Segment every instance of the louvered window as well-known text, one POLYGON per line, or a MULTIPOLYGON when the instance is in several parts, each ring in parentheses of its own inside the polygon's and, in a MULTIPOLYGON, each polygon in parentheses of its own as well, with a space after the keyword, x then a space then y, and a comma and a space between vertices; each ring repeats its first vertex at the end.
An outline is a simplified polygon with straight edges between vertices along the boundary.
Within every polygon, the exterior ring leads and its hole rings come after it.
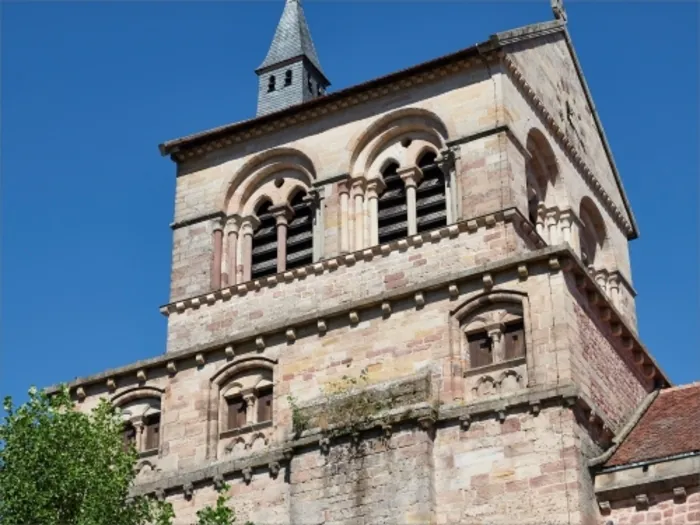
POLYGON ((378 231, 380 244, 389 242, 393 240, 406 237, 408 233, 407 208, 405 185, 403 181, 397 173, 398 165, 393 163, 386 167, 382 174, 386 188, 378 200, 378 231))
POLYGON ((298 192, 290 203, 293 210, 293 216, 288 225, 287 238, 287 250, 286 269, 291 269, 307 265, 313 263, 313 212, 312 207, 304 192, 298 192))
POLYGON ((447 221, 446 208, 445 181, 442 171, 436 164, 436 155, 431 152, 423 155, 418 164, 422 171, 423 176, 421 182, 417 187, 416 196, 417 231, 419 233, 445 226, 447 221))
POLYGON ((473 368, 479 367, 491 364, 493 362, 492 341, 486 331, 467 335, 467 339, 469 352, 470 367, 473 368))
POLYGON ((253 234, 252 262, 251 275, 252 279, 258 278, 277 273, 277 231, 275 219, 270 212, 271 202, 267 201, 258 207, 256 214, 260 222, 258 229, 253 234))

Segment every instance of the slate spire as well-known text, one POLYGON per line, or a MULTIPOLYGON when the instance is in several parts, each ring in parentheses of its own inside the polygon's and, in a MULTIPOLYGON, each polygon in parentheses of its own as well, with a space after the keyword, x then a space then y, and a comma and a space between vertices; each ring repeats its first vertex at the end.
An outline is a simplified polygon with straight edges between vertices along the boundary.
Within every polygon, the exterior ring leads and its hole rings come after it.
POLYGON ((330 84, 321 67, 300 0, 286 0, 284 9, 266 57, 256 72, 259 77, 258 116, 283 109, 290 106, 302 103, 322 95, 330 84))

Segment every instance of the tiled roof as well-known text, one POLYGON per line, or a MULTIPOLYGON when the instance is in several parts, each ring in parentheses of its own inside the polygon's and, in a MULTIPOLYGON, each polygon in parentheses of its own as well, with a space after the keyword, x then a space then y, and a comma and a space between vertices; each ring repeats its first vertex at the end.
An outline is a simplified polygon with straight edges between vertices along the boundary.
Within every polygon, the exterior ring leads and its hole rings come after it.
POLYGON ((285 6, 274 36, 271 46, 265 59, 258 69, 259 70, 284 62, 290 59, 305 56, 322 75, 323 73, 310 33, 309 29, 300 0, 286 0, 285 6))
POLYGON ((612 467, 669 457, 692 452, 700 452, 700 382, 662 390, 618 448, 604 466, 612 467))

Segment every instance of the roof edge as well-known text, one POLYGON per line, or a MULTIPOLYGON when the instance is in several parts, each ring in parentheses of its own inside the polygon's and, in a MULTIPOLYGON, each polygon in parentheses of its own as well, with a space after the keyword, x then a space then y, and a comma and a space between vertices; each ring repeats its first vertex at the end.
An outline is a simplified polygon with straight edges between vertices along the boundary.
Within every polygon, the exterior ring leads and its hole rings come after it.
POLYGON ((599 135, 602 141, 605 153, 614 175, 616 184, 621 196, 625 210, 628 216, 632 230, 627 236, 627 240, 633 240, 639 237, 639 228, 635 217, 623 186, 622 181, 613 156, 612 151, 593 100, 592 94, 587 83, 579 60, 574 48, 573 43, 568 28, 564 25, 563 32, 567 47, 571 55, 577 75, 584 91, 585 96, 590 108, 599 135))
POLYGON ((420 73, 424 70, 428 70, 467 56, 489 53, 501 49, 505 44, 537 38, 544 35, 565 30, 565 23, 559 20, 550 21, 526 25, 519 28, 492 34, 489 39, 446 55, 441 56, 358 84, 353 85, 322 97, 272 113, 210 129, 205 131, 166 141, 158 145, 162 156, 170 155, 190 146, 218 138, 219 136, 277 119, 345 98, 357 93, 397 80, 402 77, 420 73))
POLYGON ((600 455, 588 461, 589 468, 594 468, 599 467, 610 459, 641 419, 659 395, 661 389, 655 389, 644 398, 623 428, 613 439, 613 446, 600 455))

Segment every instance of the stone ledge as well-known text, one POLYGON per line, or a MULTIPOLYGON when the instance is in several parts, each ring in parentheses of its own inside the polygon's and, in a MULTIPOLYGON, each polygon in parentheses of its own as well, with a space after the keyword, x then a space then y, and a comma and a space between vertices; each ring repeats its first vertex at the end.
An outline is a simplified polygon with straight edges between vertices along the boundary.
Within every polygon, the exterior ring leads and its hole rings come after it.
POLYGON ((352 266, 358 263, 366 263, 368 254, 370 260, 375 257, 386 256, 393 252, 406 250, 409 246, 419 247, 426 243, 439 242, 443 239, 454 238, 464 234, 474 234, 480 229, 489 229, 500 223, 514 223, 538 249, 547 245, 535 231, 527 219, 514 206, 499 211, 459 221, 446 226, 390 242, 339 255, 335 257, 320 260, 305 266, 288 271, 241 283, 169 303, 160 307, 160 312, 166 316, 181 313, 189 309, 196 309, 206 304, 211 305, 232 300, 236 296, 241 299, 251 292, 306 278, 311 275, 334 271, 341 266, 352 266))
MULTIPOLYGON (((621 338, 626 350, 631 353, 642 377, 649 375, 658 377, 667 385, 673 385, 646 348, 640 341, 636 332, 624 319, 569 246, 569 244, 547 247, 464 270, 449 273, 413 286, 385 292, 324 311, 322 318, 317 312, 276 323, 270 323, 265 333, 252 329, 238 333, 235 337, 217 340, 181 351, 169 353, 90 376, 76 379, 66 384, 71 389, 79 389, 102 382, 107 383, 119 377, 138 374, 140 370, 147 371, 177 373, 177 363, 194 358, 197 354, 221 351, 251 340, 264 339, 280 332, 284 334, 288 329, 314 323, 319 326, 319 333, 325 333, 326 320, 331 317, 346 315, 352 311, 358 311, 414 296, 419 292, 430 292, 446 290, 452 300, 457 300, 460 294, 458 284, 490 276, 490 281, 499 274, 523 267, 545 264, 553 272, 563 270, 574 274, 580 290, 589 292, 584 296, 596 304, 602 314, 605 309, 605 321, 616 328, 617 337, 621 338)), ((49 394, 57 392, 61 385, 54 385, 45 389, 49 394)))
MULTIPOLYGON (((465 422, 477 417, 481 419, 494 417, 498 418, 510 411, 526 408, 537 414, 540 410, 533 407, 575 406, 579 395, 578 389, 573 383, 561 386, 536 388, 466 405, 457 404, 445 405, 436 408, 434 403, 423 402, 384 412, 361 427, 360 432, 378 431, 387 438, 391 436, 391 426, 413 422, 425 431, 431 431, 438 423, 442 425, 457 422, 466 430, 465 422)), ((350 435, 350 430, 339 434, 330 439, 328 431, 316 428, 305 432, 299 438, 286 441, 276 447, 265 452, 233 460, 219 461, 198 469, 165 477, 160 480, 136 485, 130 492, 130 496, 148 495, 160 492, 167 493, 181 492, 184 487, 239 475, 247 482, 251 481, 253 470, 267 470, 275 477, 281 464, 289 464, 296 450, 311 447, 326 448, 350 435)))
POLYGON ((603 470, 595 475, 594 490, 599 501, 605 502, 636 497, 641 494, 663 492, 671 492, 678 487, 692 487, 700 485, 700 452, 680 456, 643 462, 632 465, 624 465, 607 471, 603 470))

